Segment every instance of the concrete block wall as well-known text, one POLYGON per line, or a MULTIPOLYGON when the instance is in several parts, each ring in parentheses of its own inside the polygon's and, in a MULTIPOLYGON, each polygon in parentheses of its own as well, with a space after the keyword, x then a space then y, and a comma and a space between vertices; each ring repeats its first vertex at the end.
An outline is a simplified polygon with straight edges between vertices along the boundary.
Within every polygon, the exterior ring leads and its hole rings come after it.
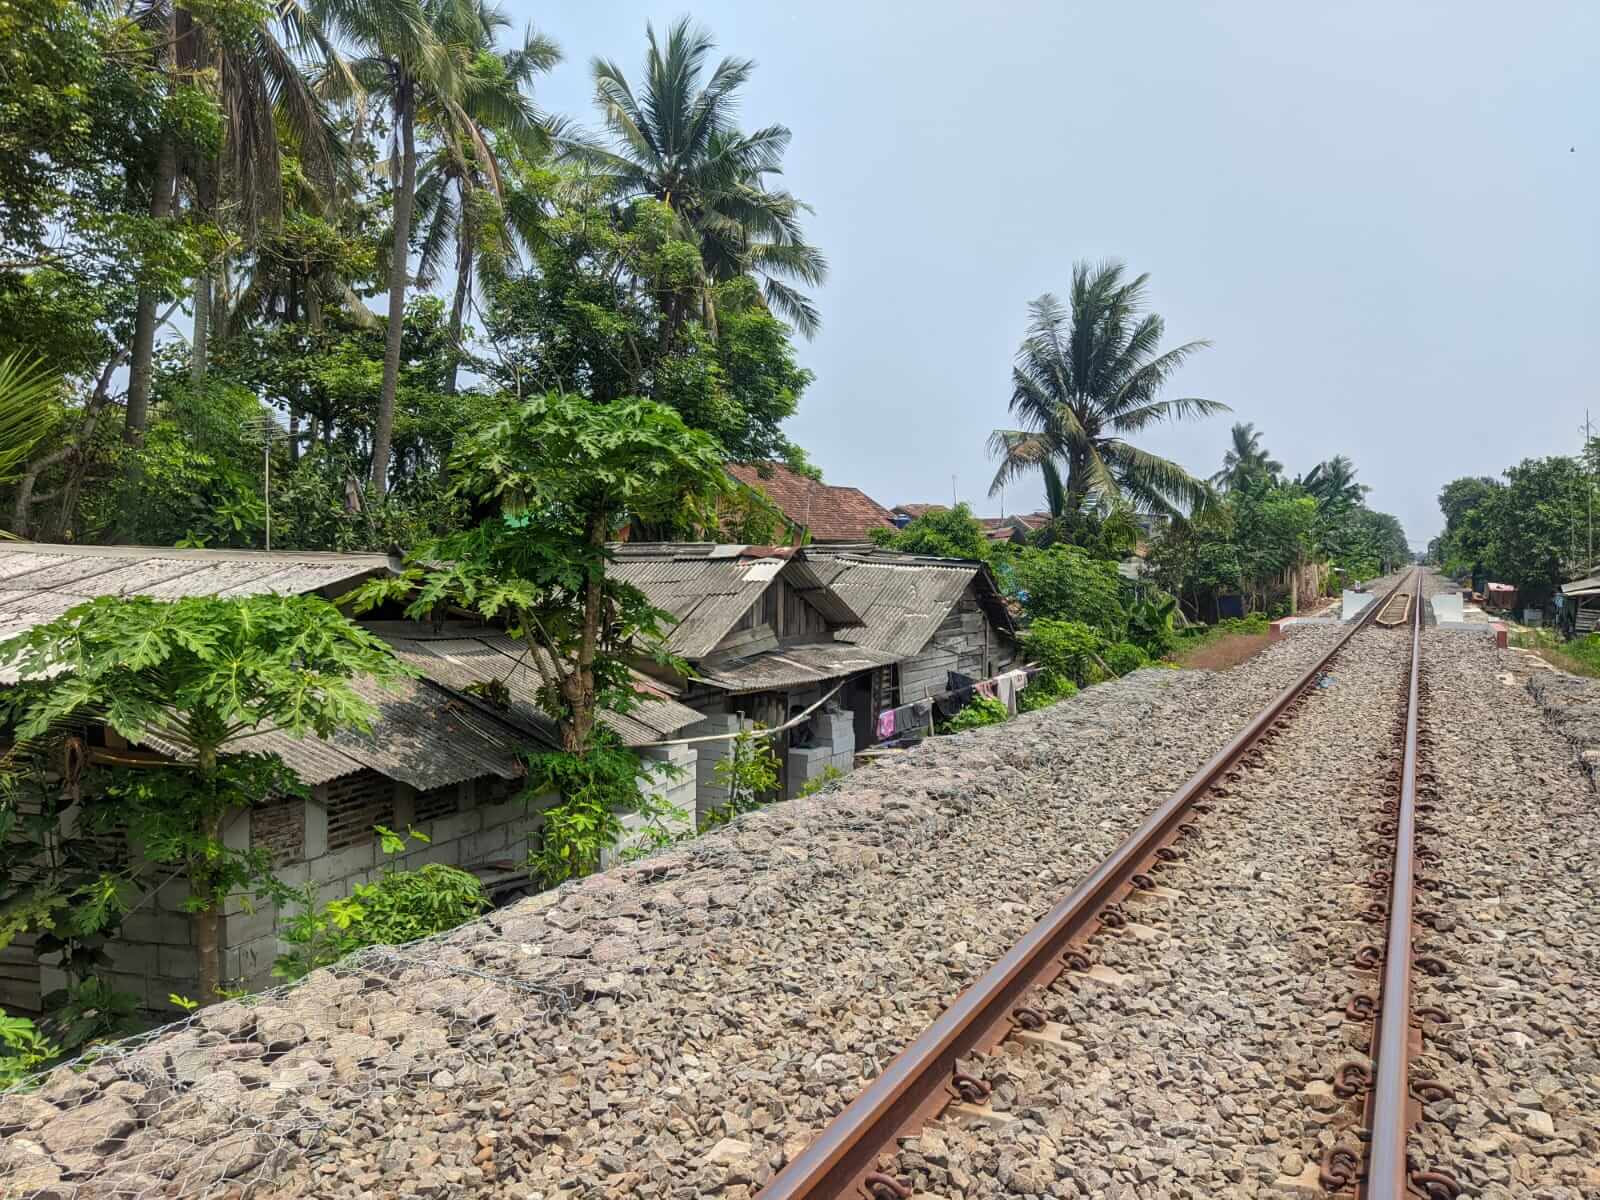
MULTIPOLYGON (((697 827, 698 757, 695 744, 645 748, 640 752, 643 759, 664 769, 656 771, 650 780, 640 780, 640 792, 652 795, 659 801, 678 810, 679 816, 663 818, 658 824, 670 834, 693 833, 697 827)), ((639 835, 649 823, 637 812, 622 816, 622 824, 629 833, 624 836, 619 850, 646 845, 648 840, 639 835)), ((609 865, 617 856, 608 852, 603 865, 609 865)))
MULTIPOLYGON (((730 789, 715 774, 715 765, 732 753, 733 741, 728 740, 701 742, 692 745, 695 755, 696 794, 693 809, 697 826, 711 811, 727 802, 730 789)), ((682 731, 682 737, 702 737, 735 733, 751 724, 739 715, 723 713, 711 715, 682 731)))
POLYGON ((855 745, 853 717, 848 711, 832 712, 825 711, 814 714, 810 721, 814 746, 791 748, 788 752, 786 797, 792 799, 811 781, 822 778, 831 766, 841 774, 849 773, 853 766, 855 745))

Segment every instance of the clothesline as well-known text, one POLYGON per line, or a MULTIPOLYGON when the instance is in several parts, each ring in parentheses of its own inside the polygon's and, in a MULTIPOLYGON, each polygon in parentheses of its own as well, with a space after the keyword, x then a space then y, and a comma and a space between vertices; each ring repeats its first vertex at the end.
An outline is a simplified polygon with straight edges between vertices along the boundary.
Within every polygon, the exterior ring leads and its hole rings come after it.
MULTIPOLYGON (((953 707, 959 710, 975 693, 1003 701, 1009 713, 1015 711, 1015 696, 1040 669, 1037 665, 1008 670, 985 680, 975 680, 879 713, 874 726, 874 732, 879 742, 904 734, 921 733, 931 726, 932 711, 936 704, 946 717, 954 715, 948 702, 959 701, 953 707)), ((948 672, 946 681, 967 679, 958 672, 948 672)))

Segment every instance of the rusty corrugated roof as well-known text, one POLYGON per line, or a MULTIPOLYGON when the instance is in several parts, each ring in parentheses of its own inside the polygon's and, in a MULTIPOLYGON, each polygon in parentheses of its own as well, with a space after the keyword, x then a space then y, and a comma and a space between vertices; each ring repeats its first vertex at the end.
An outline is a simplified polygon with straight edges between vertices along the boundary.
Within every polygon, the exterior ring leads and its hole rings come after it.
POLYGON ((808 530, 814 542, 860 541, 868 539, 874 529, 894 530, 890 513, 858 488, 820 483, 777 463, 729 465, 728 472, 742 484, 764 493, 791 522, 808 530))

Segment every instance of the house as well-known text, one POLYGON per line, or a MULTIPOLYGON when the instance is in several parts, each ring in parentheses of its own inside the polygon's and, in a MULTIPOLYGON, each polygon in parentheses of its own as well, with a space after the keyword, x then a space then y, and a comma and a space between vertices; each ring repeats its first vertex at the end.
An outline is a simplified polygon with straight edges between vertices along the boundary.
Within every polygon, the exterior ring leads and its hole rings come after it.
POLYGON ((875 530, 893 531, 896 527, 889 512, 856 488, 821 483, 778 463, 729 465, 729 473, 739 482, 766 495, 793 525, 805 532, 813 544, 869 542, 875 530))
POLYGON ((974 560, 913 555, 886 550, 835 551, 824 548, 808 552, 815 574, 860 615, 861 624, 841 630, 839 636, 852 644, 891 655, 895 661, 854 686, 864 691, 860 697, 851 697, 850 708, 858 715, 858 745, 874 741, 877 718, 883 712, 946 692, 951 672, 979 680, 991 678, 1019 664, 1015 621, 988 565, 974 560))
MULTIPOLYGON (((664 647, 690 667, 685 675, 645 662, 638 666, 678 691, 682 702, 705 716, 688 734, 704 738, 730 734, 753 723, 778 729, 820 703, 816 712, 772 739, 781 764, 779 793, 788 797, 830 768, 848 771, 857 745, 856 730, 871 719, 870 694, 851 681, 866 679, 897 661, 894 652, 852 642, 847 635, 863 623, 859 614, 822 580, 807 551, 799 548, 701 543, 626 543, 613 546, 612 575, 641 589, 652 604, 676 618, 664 647)), ((733 749, 730 740, 706 740, 697 743, 698 815, 703 817, 727 798, 715 766, 733 749)))
MULTIPOLYGON (((297 738, 271 728, 234 743, 239 750, 277 753, 311 793, 309 799, 288 797, 237 813, 223 827, 230 848, 269 850, 279 878, 294 888, 313 883, 323 902, 375 877, 386 862, 377 847, 373 826, 418 830, 430 840, 396 861, 405 868, 441 861, 475 872, 490 890, 526 885, 522 866, 543 805, 523 800, 526 750, 554 745, 552 721, 537 709, 535 675, 516 642, 486 626, 367 622, 420 676, 393 687, 355 684, 378 710, 373 733, 297 738)), ((392 567, 385 555, 14 544, 0 545, 0 641, 14 636, 98 595, 141 595, 172 598, 192 595, 315 594, 333 599, 392 567)), ((171 879, 152 891, 124 921, 119 937, 108 946, 111 983, 152 1009, 166 1008, 168 994, 194 991, 195 961, 182 882, 171 879)), ((640 756, 688 768, 694 753, 685 746, 660 746, 702 717, 676 700, 668 688, 640 674, 638 709, 601 718, 640 756)), ((292 913, 230 902, 222 921, 223 976, 252 989, 270 984, 280 922, 292 913)), ((37 1011, 41 996, 64 983, 58 971, 34 955, 31 941, 19 939, 0 951, 0 1004, 37 1011)), ((85 760, 133 765, 165 762, 175 749, 156 738, 131 747, 110 730, 86 730, 85 760)), ((668 801, 693 807, 693 774, 686 769, 667 792, 668 801)))

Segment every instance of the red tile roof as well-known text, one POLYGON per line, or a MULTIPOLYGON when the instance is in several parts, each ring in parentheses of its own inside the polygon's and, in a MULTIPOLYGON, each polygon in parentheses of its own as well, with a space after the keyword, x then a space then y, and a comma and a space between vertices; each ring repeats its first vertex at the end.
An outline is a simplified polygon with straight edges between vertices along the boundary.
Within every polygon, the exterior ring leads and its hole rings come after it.
POLYGON ((926 515, 931 512, 942 512, 947 510, 947 506, 934 503, 909 503, 896 506, 891 512, 904 514, 912 519, 916 519, 926 515))
POLYGON ((729 473, 741 483, 764 492, 792 523, 807 528, 814 542, 858 542, 868 540, 874 528, 894 529, 889 512, 856 488, 822 484, 779 464, 739 464, 728 466, 729 473))

